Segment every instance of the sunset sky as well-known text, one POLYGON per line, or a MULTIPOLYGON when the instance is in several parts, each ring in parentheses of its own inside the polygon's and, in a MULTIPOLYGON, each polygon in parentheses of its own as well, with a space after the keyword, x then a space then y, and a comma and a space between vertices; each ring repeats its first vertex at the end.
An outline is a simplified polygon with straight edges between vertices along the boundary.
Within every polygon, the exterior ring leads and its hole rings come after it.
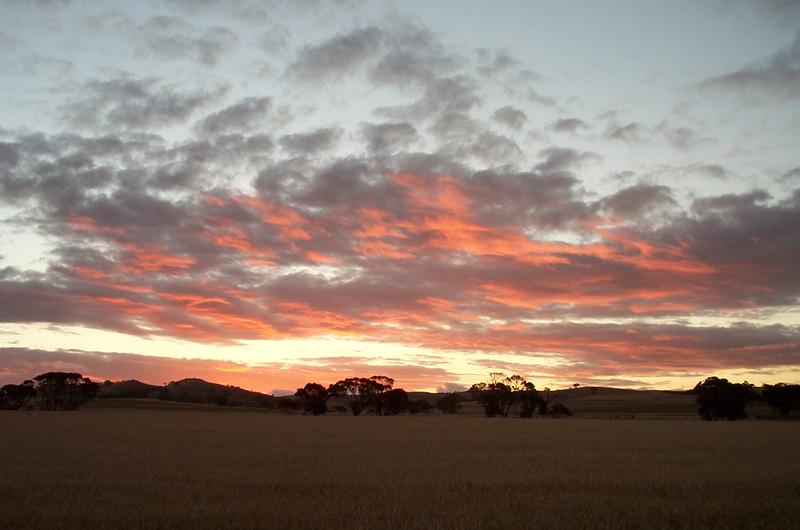
POLYGON ((789 0, 481 2, 380 1, 0 1, 0 385, 52 370, 76 371, 99 380, 138 379, 157 384, 192 376, 267 392, 286 393, 310 381, 330 383, 348 375, 388 374, 406 389, 462 389, 496 371, 521 374, 539 387, 575 384, 639 388, 687 388, 711 374, 760 384, 800 381, 800 2, 789 0))

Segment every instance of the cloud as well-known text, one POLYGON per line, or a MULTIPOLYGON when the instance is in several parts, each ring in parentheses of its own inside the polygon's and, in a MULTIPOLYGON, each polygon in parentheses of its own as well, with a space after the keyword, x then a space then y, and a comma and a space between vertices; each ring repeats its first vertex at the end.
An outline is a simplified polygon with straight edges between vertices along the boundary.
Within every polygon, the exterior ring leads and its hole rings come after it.
MULTIPOLYGON (((269 95, 262 93, 264 77, 236 82, 234 99, 222 99, 234 87, 172 82, 173 78, 222 61, 240 44, 221 27, 194 27, 183 18, 155 17, 138 29, 163 49, 144 59, 181 59, 180 70, 166 79, 117 74, 66 87, 57 133, 0 129, 0 201, 9 213, 2 222, 7 232, 36 235, 48 244, 33 270, 8 257, 0 271, 0 322, 87 326, 146 337, 177 338, 209 343, 330 336, 425 347, 446 352, 427 366, 386 366, 430 387, 459 380, 434 366, 452 355, 495 357, 495 351, 548 361, 552 373, 635 382, 626 365, 646 373, 672 373, 677 364, 697 367, 796 364, 797 328, 760 325, 698 326, 703 318, 759 320, 798 303, 800 201, 791 164, 771 191, 739 189, 738 193, 687 193, 685 176, 740 185, 735 173, 712 160, 620 171, 626 182, 594 179, 611 171, 588 145, 590 124, 569 113, 573 102, 540 93, 535 76, 505 51, 450 49, 436 32, 400 16, 309 44, 277 27, 267 48, 289 55, 290 64, 269 95), (328 105, 339 106, 339 96, 327 97, 330 84, 351 77, 370 83, 354 114, 324 123, 328 105), (541 136, 526 135, 531 107, 544 111, 541 136), (303 119, 291 119, 281 99, 304 102, 303 119), (580 140, 579 144, 547 145, 546 133, 564 140, 580 140), (314 91, 325 87, 324 101, 317 106, 314 91), (498 104, 490 98, 503 93, 509 100, 498 104)), ((601 117, 600 138, 630 144, 656 143, 686 151, 709 140, 675 118, 649 124, 601 117)), ((297 367, 308 378, 337 370, 374 369, 368 358, 351 358, 297 367)), ((202 5, 204 20, 242 18, 245 6, 202 5)), ((789 54, 752 67, 792 69, 789 54)), ((255 18, 268 29, 272 15, 256 8, 255 18)), ((300 382, 277 379, 268 388, 291 388, 300 382)), ((260 33, 246 43, 264 52, 260 33)))
POLYGON ((372 55, 379 48, 383 38, 381 30, 374 26, 354 30, 349 33, 337 35, 317 45, 304 47, 298 51, 296 58, 287 68, 286 72, 290 77, 303 81, 317 82, 332 76, 340 76, 350 71, 372 55))
POLYGON ((393 152, 399 149, 407 148, 411 144, 416 141, 419 137, 415 128, 410 124, 406 122, 398 123, 384 123, 378 124, 366 123, 361 125, 361 131, 364 138, 370 151, 376 153, 382 153, 393 152))
POLYGON ((259 124, 270 112, 273 100, 269 97, 247 97, 232 105, 209 115, 196 124, 196 128, 202 133, 208 135, 217 135, 230 132, 247 132, 255 125, 259 124))
POLYGON ((534 167, 541 172, 550 172, 574 169, 590 161, 595 161, 600 159, 599 155, 589 152, 580 152, 571 148, 549 147, 540 151, 539 156, 545 159, 534 167))
POLYGON ((550 125, 550 129, 557 132, 563 132, 573 134, 579 129, 584 129, 589 127, 584 121, 577 118, 563 118, 557 120, 550 125))
POLYGON ((17 149, 14 144, 6 143, 0 143, 0 164, 8 167, 12 167, 17 165, 19 159, 19 155, 17 149))
POLYGON ((322 128, 310 133, 302 133, 286 135, 282 136, 279 141, 282 148, 293 154, 303 154, 308 155, 331 149, 339 140, 342 133, 340 129, 334 128, 322 128))
POLYGON ((224 55, 236 47, 239 42, 238 36, 229 29, 217 26, 200 31, 188 25, 183 18, 168 16, 155 16, 138 27, 137 31, 141 37, 142 44, 150 53, 169 60, 180 59, 187 59, 198 62, 206 66, 215 66, 224 55))
POLYGON ((494 120, 507 126, 513 129, 519 129, 524 125, 527 120, 527 115, 522 111, 511 106, 506 106, 496 110, 492 116, 494 120))
POLYGON ((429 29, 405 19, 400 18, 389 23, 385 30, 385 51, 367 71, 369 80, 379 86, 390 86, 404 88, 429 85, 438 78, 451 76, 465 61, 455 53, 451 52, 443 45, 438 36, 429 29))
POLYGON ((800 97, 800 32, 798 32, 791 45, 760 62, 743 67, 735 71, 707 78, 698 83, 699 88, 709 90, 726 90, 741 96, 748 95, 775 95, 784 100, 790 100, 800 97))
POLYGON ((625 125, 612 125, 605 131, 604 136, 609 139, 620 140, 630 144, 634 144, 641 143, 647 140, 649 136, 649 131, 642 124, 635 122, 631 122, 625 125))
POLYGON ((517 65, 517 61, 505 50, 489 50, 481 48, 476 51, 478 62, 477 72, 484 76, 491 76, 501 72, 510 70, 517 65))
MULTIPOLYGON (((29 215, 39 230, 57 240, 46 270, 37 273, 6 267, 0 275, 0 322, 82 325, 137 335, 177 337, 200 342, 224 343, 242 339, 279 339, 330 335, 465 351, 511 351, 527 355, 548 355, 574 364, 602 360, 606 370, 636 358, 644 366, 668 370, 668 359, 651 352, 685 351, 687 357, 709 354, 701 340, 713 340, 720 359, 730 354, 729 365, 748 365, 742 347, 764 363, 794 363, 794 331, 787 328, 736 328, 736 332, 710 331, 700 338, 687 325, 656 329, 635 321, 646 317, 679 316, 786 306, 796 303, 800 241, 794 229, 800 222, 800 202, 794 197, 775 200, 763 191, 699 198, 689 210, 680 206, 669 188, 641 183, 594 199, 584 191, 574 171, 598 156, 568 148, 547 148, 533 171, 519 172, 504 167, 476 172, 455 165, 443 155, 386 154, 379 159, 348 157, 319 165, 291 159, 262 172, 256 182, 259 195, 189 180, 190 196, 164 194, 172 175, 137 166, 140 160, 184 160, 217 161, 217 143, 165 146, 163 141, 143 142, 124 137, 33 136, 12 139, 18 163, 9 169, 18 181, 38 166, 28 188, 29 215), (531 327, 530 319, 633 318, 629 327, 531 327), (153 190, 128 181, 133 173, 151 179, 153 190), (552 231, 575 234, 571 242, 546 237, 552 231), (96 156, 124 167, 103 172, 96 156), (730 347, 720 346, 724 333, 734 333, 730 347)), ((243 146, 248 139, 229 134, 226 145, 243 146)), ((318 148, 299 142, 297 154, 318 148)))
POLYGON ((672 191, 665 186, 638 184, 619 191, 603 199, 601 204, 615 216, 627 219, 640 219, 645 215, 652 214, 659 209, 665 207, 674 207, 678 204, 672 196, 672 191))
POLYGON ((211 89, 204 89, 181 92, 177 87, 165 84, 157 79, 121 77, 116 79, 102 80, 92 80, 85 83, 77 90, 69 101, 62 106, 62 118, 68 125, 82 129, 94 129, 99 128, 115 130, 121 129, 138 130, 161 127, 186 122, 194 112, 216 100, 227 91, 227 87, 221 86, 211 89))
POLYGON ((527 99, 532 102, 538 104, 545 106, 551 107, 556 104, 556 100, 553 96, 543 95, 531 88, 527 92, 527 99))

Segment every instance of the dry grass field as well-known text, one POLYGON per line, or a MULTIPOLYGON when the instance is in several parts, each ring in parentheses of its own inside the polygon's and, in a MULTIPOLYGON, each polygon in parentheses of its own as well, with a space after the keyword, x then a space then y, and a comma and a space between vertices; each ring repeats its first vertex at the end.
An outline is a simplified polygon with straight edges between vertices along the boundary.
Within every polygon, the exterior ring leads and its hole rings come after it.
POLYGON ((448 416, 408 417, 313 417, 230 410, 87 409, 74 412, 0 412, 0 529, 41 528, 425 528, 800 528, 800 422, 756 421, 706 423, 696 420, 512 419, 448 416))

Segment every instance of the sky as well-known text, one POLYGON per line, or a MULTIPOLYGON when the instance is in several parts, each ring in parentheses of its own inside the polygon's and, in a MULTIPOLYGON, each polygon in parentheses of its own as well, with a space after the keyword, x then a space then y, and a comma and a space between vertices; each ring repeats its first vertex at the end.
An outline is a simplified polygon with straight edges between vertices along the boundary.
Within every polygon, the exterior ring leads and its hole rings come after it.
POLYGON ((540 388, 572 385, 680 389, 711 375, 757 383, 800 382, 800 1, 777 0, 537 2, 297 0, 47 1, 0 0, 0 385, 50 370, 75 371, 98 380, 138 379, 158 384, 191 376, 282 395, 310 382, 331 383, 346 376, 388 375, 405 389, 448 391, 467 387, 494 372, 521 374, 540 388))

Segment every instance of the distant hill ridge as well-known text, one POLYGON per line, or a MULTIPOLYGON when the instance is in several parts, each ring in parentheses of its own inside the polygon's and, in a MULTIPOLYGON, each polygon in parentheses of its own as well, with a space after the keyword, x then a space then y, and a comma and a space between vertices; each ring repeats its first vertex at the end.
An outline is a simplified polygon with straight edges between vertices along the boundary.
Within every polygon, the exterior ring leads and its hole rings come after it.
POLYGON ((275 406, 276 398, 268 394, 243 389, 238 387, 209 382, 198 378, 187 378, 178 381, 174 381, 162 386, 151 385, 134 379, 104 384, 101 388, 99 397, 103 398, 134 399, 154 399, 169 401, 210 404, 225 406, 244 406, 267 407, 275 406))
MULTIPOLYGON (((267 394, 238 387, 209 382, 198 378, 186 378, 161 386, 145 383, 134 379, 116 382, 107 382, 101 388, 100 397, 120 399, 148 399, 173 402, 211 405, 274 408, 283 408, 295 399, 291 396, 277 397, 267 394)), ((633 390, 608 387, 580 387, 548 391, 549 399, 565 404, 575 413, 592 415, 623 414, 647 414, 696 415, 695 399, 691 391, 633 390)), ((462 413, 479 415, 484 413, 469 391, 457 392, 462 399, 462 413)), ((443 393, 410 391, 408 398, 425 401, 433 406, 443 393)), ((338 404, 337 399, 329 402, 329 408, 338 404)))

